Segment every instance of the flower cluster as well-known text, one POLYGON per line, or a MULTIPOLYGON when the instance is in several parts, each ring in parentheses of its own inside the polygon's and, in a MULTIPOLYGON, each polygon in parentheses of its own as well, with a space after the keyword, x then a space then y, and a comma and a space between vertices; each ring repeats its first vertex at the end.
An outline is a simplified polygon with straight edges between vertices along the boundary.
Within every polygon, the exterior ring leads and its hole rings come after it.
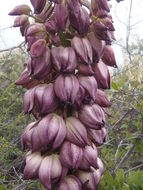
POLYGON ((93 190, 98 189, 103 170, 103 165, 98 155, 97 147, 102 145, 105 141, 107 132, 104 126, 106 109, 111 106, 111 104, 104 90, 110 88, 110 75, 107 66, 116 67, 116 62, 113 50, 111 44, 114 39, 114 30, 112 16, 109 14, 111 7, 107 0, 93 0, 89 1, 83 0, 31 0, 33 11, 26 5, 20 5, 14 8, 9 14, 17 17, 14 22, 14 27, 20 27, 21 33, 25 40, 29 57, 25 62, 25 69, 15 84, 21 85, 27 89, 23 99, 24 103, 24 114, 33 114, 35 121, 26 127, 21 137, 22 148, 28 150, 28 152, 25 157, 24 166, 24 179, 34 179, 39 178, 47 190, 51 190, 54 187, 59 190, 93 190))

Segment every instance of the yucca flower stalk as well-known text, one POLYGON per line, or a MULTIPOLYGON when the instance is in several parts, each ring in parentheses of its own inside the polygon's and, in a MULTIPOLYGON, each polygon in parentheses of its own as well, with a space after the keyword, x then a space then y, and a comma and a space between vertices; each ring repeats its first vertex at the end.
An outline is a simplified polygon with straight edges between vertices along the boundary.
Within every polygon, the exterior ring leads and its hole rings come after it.
POLYGON ((26 127, 21 137, 22 149, 28 151, 24 160, 24 179, 35 179, 39 178, 45 189, 50 190, 54 187, 58 190, 98 190, 101 178, 104 171, 102 162, 98 154, 98 147, 105 143, 107 132, 105 125, 105 109, 112 105, 106 94, 105 90, 110 88, 110 74, 107 66, 117 67, 114 52, 111 46, 114 36, 114 29, 112 17, 110 13, 111 6, 108 0, 93 0, 89 1, 85 0, 31 0, 32 8, 27 5, 20 5, 14 8, 8 15, 16 16, 14 23, 14 27, 20 27, 21 34, 24 36, 29 56, 28 60, 25 60, 25 69, 16 82, 17 85, 21 85, 27 89, 24 95, 24 114, 33 114, 35 121, 26 127))

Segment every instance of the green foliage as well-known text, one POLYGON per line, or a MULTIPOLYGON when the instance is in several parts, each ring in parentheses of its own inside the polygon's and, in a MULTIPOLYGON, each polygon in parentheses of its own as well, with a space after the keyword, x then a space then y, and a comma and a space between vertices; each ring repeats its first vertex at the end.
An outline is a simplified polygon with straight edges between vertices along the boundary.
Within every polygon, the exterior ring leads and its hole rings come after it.
POLYGON ((108 132, 107 143, 101 147, 100 153, 105 166, 105 172, 103 176, 101 181, 100 190, 143 190, 143 127, 143 74, 143 59, 141 55, 137 54, 133 54, 132 62, 126 64, 122 71, 118 74, 112 78, 112 89, 108 93, 112 102, 112 108, 110 109, 111 117, 107 119, 107 126, 108 132))
POLYGON ((28 182, 28 184, 22 180, 23 166, 23 159, 24 155, 21 149, 20 137, 22 132, 24 128, 27 124, 31 118, 26 118, 23 113, 23 104, 22 99, 24 91, 21 87, 16 87, 15 83, 23 69, 23 65, 25 58, 25 54, 20 51, 1 55, 0 60, 0 190, 14 190, 26 189, 28 190, 33 189, 37 189, 37 183, 33 184, 33 182, 28 182))
POLYGON ((109 171, 106 171, 102 179, 100 187, 100 190, 105 190, 105 186, 106 188, 106 190, 142 190, 143 188, 143 171, 137 170, 139 171, 131 171, 125 178, 125 173, 123 169, 120 169, 116 171, 116 174, 114 178, 109 171))

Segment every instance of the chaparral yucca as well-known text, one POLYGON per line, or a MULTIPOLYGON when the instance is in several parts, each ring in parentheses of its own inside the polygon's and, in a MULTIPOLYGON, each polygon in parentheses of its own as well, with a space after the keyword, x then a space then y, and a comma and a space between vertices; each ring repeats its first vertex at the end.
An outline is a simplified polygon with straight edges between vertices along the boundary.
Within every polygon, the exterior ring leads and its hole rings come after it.
POLYGON ((28 89, 24 96, 24 114, 33 114, 35 121, 26 127, 21 137, 22 148, 28 151, 25 157, 24 166, 24 179, 34 179, 39 178, 47 190, 57 189, 58 190, 98 190, 103 171, 103 164, 99 157, 97 148, 105 142, 107 133, 105 126, 105 119, 106 109, 111 106, 111 103, 106 95, 105 90, 110 88, 110 76, 108 66, 117 67, 114 52, 111 46, 113 40, 115 39, 113 21, 110 12, 111 6, 107 0, 45 0, 31 0, 32 9, 27 5, 20 5, 14 8, 8 15, 16 16, 14 23, 14 27, 20 27, 21 33, 25 40, 29 57, 25 62, 25 69, 16 82, 17 85, 21 85, 28 89))

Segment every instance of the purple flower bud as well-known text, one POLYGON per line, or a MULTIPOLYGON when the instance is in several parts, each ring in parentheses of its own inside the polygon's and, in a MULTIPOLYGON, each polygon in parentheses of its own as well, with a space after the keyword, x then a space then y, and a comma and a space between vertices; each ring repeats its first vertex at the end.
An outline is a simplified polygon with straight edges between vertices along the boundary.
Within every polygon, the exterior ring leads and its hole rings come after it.
POLYGON ((69 73, 74 71, 76 68, 78 63, 77 62, 77 58, 75 52, 72 47, 69 47, 65 48, 61 46, 59 47, 53 47, 51 51, 52 57, 52 61, 55 67, 58 71, 67 72, 69 73))
POLYGON ((32 45, 30 49, 30 54, 32 58, 36 58, 37 57, 42 56, 42 55, 46 50, 46 41, 44 39, 40 39, 38 40, 34 43, 32 45))
POLYGON ((52 112, 56 109, 58 104, 57 101, 54 90, 53 84, 49 83, 51 84, 39 85, 27 91, 24 95, 24 113, 30 113, 32 112, 35 116, 38 115, 42 116, 48 113, 52 112), (35 114, 36 111, 36 115, 35 114))
POLYGON ((96 104, 97 104, 102 107, 110 107, 111 106, 111 102, 109 101, 107 96, 105 92, 99 89, 97 89, 96 102, 95 100, 96 104))
POLYGON ((46 0, 30 0, 32 5, 33 5, 34 9, 34 13, 37 13, 35 14, 39 13, 38 14, 41 13, 46 3, 46 0))
POLYGON ((26 15, 22 15, 18 16, 15 18, 13 27, 19 27, 25 25, 27 23, 28 24, 29 23, 28 18, 28 16, 26 15))
POLYGON ((104 51, 105 41, 101 40, 100 40, 95 36, 94 32, 90 32, 88 35, 88 39, 92 47, 94 58, 95 61, 98 62, 102 56, 104 51))
POLYGON ((97 91, 97 83, 94 77, 95 76, 80 76, 82 75, 78 76, 79 82, 80 84, 86 91, 95 102, 97 91))
POLYGON ((72 43, 72 46, 75 50, 77 54, 83 62, 88 64, 92 64, 93 60, 93 56, 92 49, 91 45, 87 38, 74 37, 72 40, 71 45, 72 43))
POLYGON ((92 104, 94 105, 86 105, 82 106, 82 107, 79 113, 79 117, 80 121, 86 125, 87 126, 94 129, 101 129, 101 128, 105 123, 105 118, 104 113, 101 107, 96 104, 92 104))
POLYGON ((91 171, 84 171, 80 170, 77 172, 77 176, 80 181, 85 188, 85 189, 89 190, 93 190, 97 189, 99 183, 101 179, 101 174, 99 170, 92 169, 91 171))
POLYGON ((42 157, 40 152, 37 152, 33 153, 28 153, 25 158, 25 162, 24 173, 24 179, 33 179, 38 178, 38 173, 40 166, 40 165, 42 161, 42 157))
POLYGON ((102 145, 105 141, 107 134, 107 132, 105 128, 103 128, 100 130, 89 129, 88 132, 90 138, 93 142, 93 143, 97 145, 95 146, 99 146, 102 145))
POLYGON ((82 162, 81 160, 80 167, 78 168, 85 170, 89 170, 91 166, 95 168, 96 170, 98 167, 97 160, 98 152, 96 147, 93 143, 92 146, 87 146, 84 148, 83 157, 82 162))
POLYGON ((69 103, 67 102, 72 102, 72 104, 74 103, 78 93, 79 89, 79 82, 77 78, 73 75, 60 75, 56 80, 54 85, 54 89, 56 94, 60 99, 61 100, 64 102, 69 103))
POLYGON ((52 113, 43 118, 37 125, 34 129, 32 133, 31 138, 32 151, 43 150, 51 149, 54 150, 58 148, 63 142, 66 136, 66 128, 65 123, 62 117, 61 117, 57 115, 52 113))
POLYGON ((67 140, 77 145, 78 146, 83 147, 87 145, 88 143, 87 132, 84 126, 79 120, 74 117, 70 117, 66 119, 67 134, 66 137, 67 140))
POLYGON ((83 152, 82 148, 78 147, 78 146, 67 141, 62 145, 62 147, 60 153, 60 160, 63 166, 68 168, 71 169, 76 169, 74 170, 78 169, 79 166, 83 156, 83 152))
POLYGON ((38 57, 34 57, 31 62, 32 66, 32 73, 31 73, 34 78, 40 80, 42 80, 46 78, 47 76, 51 71, 51 58, 50 49, 47 47, 46 49, 45 45, 46 45, 44 41, 42 41, 42 42, 38 40, 38 43, 37 41, 35 45, 35 43, 31 46, 31 55, 33 56, 37 56, 41 54, 42 54, 42 55, 38 57), (38 46, 42 46, 43 43, 43 47, 38 51, 38 46), (33 46, 34 44, 34 47, 32 47, 33 46), (42 52, 43 51, 45 52, 42 52))
POLYGON ((71 26, 76 30, 77 30, 80 35, 85 36, 87 34, 90 23, 90 20, 89 15, 85 8, 81 6, 80 5, 79 3, 75 1, 71 1, 69 0, 68 2, 69 14, 69 18, 71 26))
POLYGON ((70 175, 68 176, 62 180, 58 189, 59 190, 82 190, 82 186, 78 178, 72 175, 70 175))
POLYGON ((78 66, 78 73, 81 74, 86 75, 84 76, 89 76, 94 74, 93 70, 91 66, 92 65, 80 64, 78 66))
POLYGON ((55 16, 56 22, 59 28, 63 30, 65 29, 65 27, 68 17, 68 13, 67 6, 63 4, 56 4, 55 7, 55 16))
POLYGON ((58 155, 50 155, 52 156, 47 156, 43 159, 39 169, 39 176, 40 180, 44 185, 47 190, 51 190, 51 183, 56 183, 60 178, 62 174, 62 166, 59 159, 58 155))
POLYGON ((106 47, 105 45, 104 52, 102 59, 105 64, 112 67, 117 67, 116 62, 116 61, 115 57, 114 52, 111 46, 107 45, 106 47))
POLYGON ((26 15, 29 15, 31 11, 30 7, 27 5, 19 5, 15 7, 9 14, 9 15, 13 16, 20 15, 24 15, 22 14, 26 15))
POLYGON ((105 89, 109 89, 110 87, 110 74, 107 66, 101 61, 96 64, 95 65, 93 71, 94 69, 95 77, 96 79, 98 84, 98 88, 105 89))
POLYGON ((25 39, 28 44, 28 49, 29 51, 33 43, 40 39, 45 39, 46 41, 47 37, 47 34, 46 29, 44 25, 45 24, 38 23, 33 24, 29 25, 29 26, 26 31, 25 34, 25 39))

